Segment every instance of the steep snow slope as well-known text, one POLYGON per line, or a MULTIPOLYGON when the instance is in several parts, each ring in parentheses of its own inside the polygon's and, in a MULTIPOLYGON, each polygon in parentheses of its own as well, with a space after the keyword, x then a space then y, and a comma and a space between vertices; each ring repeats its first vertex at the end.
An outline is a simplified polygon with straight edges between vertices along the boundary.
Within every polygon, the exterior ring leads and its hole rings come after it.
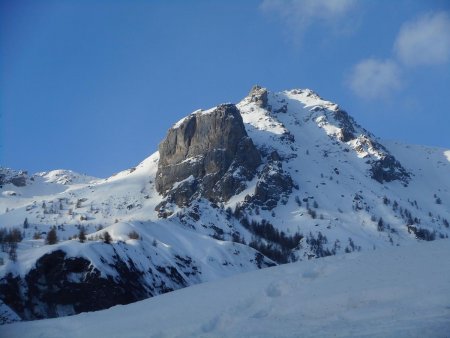
MULTIPOLYGON (((353 250, 349 245, 348 238, 352 238, 354 246, 364 248, 400 244, 416 235, 409 225, 435 233, 435 237, 447 237, 450 212, 450 163, 444 154, 446 150, 387 142, 385 147, 381 141, 360 126, 335 104, 324 100, 310 90, 292 90, 279 93, 266 92, 266 100, 257 100, 251 95, 238 104, 249 134, 258 147, 267 153, 276 150, 283 159, 283 168, 300 188, 293 192, 289 200, 279 204, 271 211, 261 211, 259 216, 253 218, 268 219, 286 232, 300 231, 305 235, 320 232, 326 235, 329 249, 337 248, 353 250), (381 218, 383 227, 377 227, 381 218), (384 174, 378 176, 379 168, 384 174), (313 209, 315 217, 310 214, 313 209)), ((309 250, 305 250, 303 256, 312 254, 309 250)), ((265 95, 260 90, 255 96, 265 95)))
POLYGON ((430 243, 413 244, 403 247, 365 253, 353 253, 348 255, 304 262, 299 262, 243 274, 215 282, 195 286, 129 305, 115 307, 108 310, 62 318, 0 326, 0 335, 6 337, 67 337, 176 337, 413 337, 448 337, 450 330, 450 264, 447 258, 450 254, 449 240, 441 240, 430 243))
MULTIPOLYGON (((156 191, 155 184, 160 155, 157 151, 137 166, 106 179, 94 178, 68 171, 58 170, 33 175, 4 168, 0 170, 0 230, 18 227, 25 239, 18 244, 16 262, 7 245, 0 252, 0 298, 24 319, 31 319, 66 315, 127 303, 183 287, 273 265, 274 261, 281 262, 300 260, 362 250, 369 250, 406 245, 417 238, 427 240, 448 237, 450 214, 450 150, 408 145, 382 141, 360 126, 336 104, 324 100, 310 90, 293 90, 275 93, 256 86, 247 97, 237 104, 246 132, 260 153, 261 161, 250 180, 242 179, 239 170, 230 173, 230 177, 238 177, 242 184, 230 199, 211 201, 199 192, 185 205, 178 205, 156 191), (106 290, 100 299, 85 297, 85 303, 71 303, 82 295, 93 295, 96 282, 106 290), (55 245, 45 245, 44 238, 52 227, 56 227, 59 243, 55 245), (80 244, 76 238, 82 226, 89 239, 80 244), (112 236, 112 244, 103 243, 102 237, 106 231, 112 236), (166 202, 168 213, 161 214, 154 209, 166 202), (74 291, 69 295, 61 291, 61 284, 74 291), (65 303, 47 301, 65 298, 65 303), (119 291, 122 298, 114 299, 119 291)), ((175 190, 192 181, 192 177, 172 184, 175 190)), ((214 115, 217 108, 197 111, 191 114, 214 115)), ((172 127, 179 128, 189 119, 184 118, 172 127)), ((192 159, 184 159, 183 164, 195 164, 192 159)))

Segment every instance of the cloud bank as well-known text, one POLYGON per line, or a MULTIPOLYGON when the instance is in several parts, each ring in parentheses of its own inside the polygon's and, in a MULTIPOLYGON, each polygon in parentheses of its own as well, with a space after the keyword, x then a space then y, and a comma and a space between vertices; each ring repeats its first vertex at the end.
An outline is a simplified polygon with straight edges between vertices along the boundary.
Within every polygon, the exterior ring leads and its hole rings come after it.
POLYGON ((329 24, 337 24, 345 20, 341 20, 348 15, 356 6, 356 0, 264 0, 259 8, 267 14, 274 14, 280 19, 287 24, 292 31, 296 34, 296 38, 301 38, 307 29, 314 23, 329 24))
POLYGON ((392 91, 401 88, 401 77, 399 68, 396 63, 391 60, 385 60, 385 61, 374 59, 368 59, 362 61, 355 66, 350 74, 349 85, 350 87, 358 96, 369 99, 373 99, 383 97, 387 97, 392 91))
POLYGON ((402 87, 401 71, 405 67, 409 67, 444 64, 450 61, 450 15, 446 12, 435 12, 426 14, 413 21, 410 21, 403 24, 395 40, 393 48, 394 54, 392 57, 384 61, 371 58, 363 60, 354 66, 350 73, 348 84, 351 90, 357 95, 366 99, 376 99, 386 97, 389 93, 402 87))
POLYGON ((444 12, 438 12, 436 13, 430 13, 423 16, 414 21, 405 23, 401 28, 394 45, 394 50, 399 60, 407 66, 442 64, 448 62, 450 58, 450 16, 444 12))

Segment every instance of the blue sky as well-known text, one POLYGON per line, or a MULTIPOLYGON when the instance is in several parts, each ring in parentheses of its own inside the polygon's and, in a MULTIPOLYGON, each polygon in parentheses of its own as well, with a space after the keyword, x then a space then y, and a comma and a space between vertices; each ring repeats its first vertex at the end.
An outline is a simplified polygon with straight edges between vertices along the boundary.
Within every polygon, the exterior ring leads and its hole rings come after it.
POLYGON ((133 166, 155 151, 168 128, 180 118, 199 108, 208 108, 224 102, 239 102, 256 83, 275 91, 296 88, 311 88, 324 98, 338 103, 366 128, 380 137, 410 143, 450 148, 450 4, 448 0, 410 1, 301 0, 195 1, 106 1, 102 0, 78 1, 57 0, 23 1, 0 0, 0 165, 32 172, 64 168, 102 177, 133 166))

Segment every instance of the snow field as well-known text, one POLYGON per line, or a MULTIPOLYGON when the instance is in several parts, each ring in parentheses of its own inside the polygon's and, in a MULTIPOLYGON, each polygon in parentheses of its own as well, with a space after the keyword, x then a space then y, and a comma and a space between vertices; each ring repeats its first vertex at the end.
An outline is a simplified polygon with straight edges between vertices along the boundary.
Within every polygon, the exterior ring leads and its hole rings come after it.
POLYGON ((404 247, 364 253, 356 253, 310 261, 299 262, 242 274, 212 282, 190 287, 125 306, 117 306, 107 310, 54 319, 11 324, 0 326, 0 336, 9 338, 45 337, 49 338, 64 337, 69 338, 94 336, 98 338, 109 337, 304 337, 448 337, 450 330, 450 263, 447 258, 450 254, 450 244, 447 239, 426 243, 415 243, 404 247))

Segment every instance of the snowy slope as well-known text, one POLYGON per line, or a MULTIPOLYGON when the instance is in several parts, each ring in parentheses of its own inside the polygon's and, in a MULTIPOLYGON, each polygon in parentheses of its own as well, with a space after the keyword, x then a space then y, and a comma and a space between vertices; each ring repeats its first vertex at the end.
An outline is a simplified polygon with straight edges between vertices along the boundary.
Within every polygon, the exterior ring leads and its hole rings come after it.
POLYGON ((249 134, 260 149, 275 150, 285 159, 283 166, 300 188, 291 194, 298 196, 301 206, 291 197, 285 205, 279 204, 274 211, 276 218, 267 213, 261 212, 260 219, 265 218, 277 223, 278 228, 292 233, 299 230, 304 234, 319 231, 326 235, 329 243, 337 243, 342 248, 348 245, 347 238, 351 237, 355 245, 363 248, 400 244, 415 237, 407 228, 408 218, 420 220, 418 226, 436 233, 436 237, 448 237, 448 220, 450 216, 450 163, 445 154, 449 150, 381 141, 360 126, 350 117, 342 123, 341 110, 336 104, 324 100, 310 90, 292 90, 279 93, 268 93, 268 104, 263 108, 248 97, 238 104, 249 134), (370 176, 371 163, 387 155, 391 155, 399 161, 410 177, 389 182, 378 182, 370 176), (350 123, 355 139, 347 140, 342 136, 346 123, 350 123), (377 226, 379 218, 383 219, 385 231, 378 231, 377 226), (308 213, 308 207, 316 211, 317 217, 313 218, 308 213), (382 202, 385 195, 388 200, 387 204, 382 202), (407 218, 404 212, 412 214, 407 218), (312 207, 315 200, 317 208, 312 207))
POLYGON ((0 326, 0 336, 8 337, 98 337, 290 337, 448 337, 450 325, 450 264, 447 258, 450 254, 449 240, 440 240, 429 243, 416 243, 405 247, 326 258, 314 261, 300 262, 243 274, 215 282, 202 284, 136 303, 93 313, 87 313, 69 317, 0 326))
MULTIPOLYGON (((157 151, 135 167, 105 179, 94 178, 67 170, 59 170, 31 175, 5 168, 0 168, 0 229, 19 228, 25 239, 18 244, 16 262, 11 260, 7 250, 0 251, 0 299, 5 300, 13 290, 6 288, 14 279, 18 289, 17 296, 26 295, 33 283, 26 285, 27 276, 33 271, 41 273, 37 279, 46 277, 42 258, 54 255, 59 250, 65 254, 61 267, 78 257, 85 259, 86 267, 82 272, 68 272, 65 276, 70 283, 86 283, 91 274, 98 274, 100 280, 121 281, 125 269, 142 288, 134 299, 127 299, 124 303, 156 295, 202 282, 206 282, 272 265, 276 259, 266 248, 283 251, 285 261, 294 261, 358 251, 369 251, 406 245, 419 239, 430 240, 448 237, 450 216, 450 150, 381 141, 359 125, 336 104, 323 99, 310 90, 293 90, 276 93, 259 88, 237 104, 247 133, 261 154, 262 162, 253 179, 244 183, 247 187, 222 203, 213 203, 205 198, 194 199, 187 207, 172 205, 173 213, 168 218, 160 218, 154 209, 166 198, 156 192, 155 183, 160 156, 157 151), (257 187, 275 172, 270 166, 274 152, 285 176, 291 177, 294 188, 290 191, 284 191, 272 209, 250 202, 257 193, 257 187), (267 222, 289 239, 298 233, 300 240, 287 250, 271 238, 262 236, 247 225, 252 222, 267 222), (59 244, 45 245, 44 238, 52 227, 56 227, 59 244), (80 244, 76 237, 81 226, 86 230, 88 241, 80 244), (105 244, 100 238, 106 231, 112 236, 112 244, 105 244), (137 232, 139 239, 130 238, 131 232, 137 232), (263 258, 257 249, 268 256, 263 258)), ((73 314, 82 311, 71 304, 50 306, 42 301, 23 318, 30 319, 73 314)), ((193 112, 193 114, 214 114, 213 109, 193 112)), ((29 297, 43 299, 49 298, 40 294, 29 297)), ((173 128, 180 127, 184 119, 175 124, 173 128)), ((176 182, 175 187, 185 182, 176 182)))
MULTIPOLYGON (((23 312, 24 319, 31 319, 69 315, 90 309, 89 304, 82 306, 46 304, 44 292, 30 290, 37 281, 44 278, 43 290, 58 288, 58 280, 47 279, 46 271, 53 263, 40 262, 43 258, 57 256, 63 251, 65 263, 60 261, 62 267, 77 258, 83 258, 89 266, 82 271, 69 271, 61 276, 62 282, 68 283, 60 294, 53 294, 55 298, 65 297, 64 289, 74 288, 74 283, 89 283, 92 274, 99 276, 94 283, 104 283, 106 287, 111 287, 110 280, 131 284, 123 278, 123 274, 132 274, 134 283, 139 285, 135 295, 123 298, 119 303, 127 303, 202 282, 216 279, 275 264, 250 247, 229 241, 223 242, 211 237, 212 231, 195 231, 178 220, 159 220, 154 209, 161 199, 154 189, 153 185, 158 157, 156 153, 134 168, 121 172, 107 179, 97 179, 86 182, 62 183, 57 180, 48 181, 48 174, 33 175, 34 180, 22 187, 7 184, 3 186, 4 191, 16 191, 15 195, 1 195, 0 203, 7 207, 1 217, 1 226, 19 225, 25 239, 18 244, 16 263, 9 259, 8 249, 0 253, 4 263, 0 268, 1 281, 5 287, 0 291, 1 298, 7 298, 19 289, 24 290, 13 294, 16 300, 25 292, 34 305, 23 312), (59 244, 45 245, 45 235, 54 225, 58 231, 59 244), (81 225, 85 228, 88 239, 84 244, 75 239, 81 225), (114 241, 107 245, 99 238, 107 231, 114 241), (37 271, 39 275, 34 282, 29 279, 29 274, 37 271), (138 233, 139 240, 129 238, 132 232, 138 233), (26 228, 22 227, 25 217, 30 225, 26 228), (42 234, 40 239, 33 239, 36 233, 42 234), (9 276, 21 278, 18 282, 9 276)), ((86 303, 91 303, 93 309, 108 307, 118 303, 114 299, 117 293, 111 289, 105 297, 111 299, 100 305, 86 297, 86 303)), ((18 316, 9 315, 3 320, 8 320, 18 316)), ((123 293, 130 294, 132 290, 123 289, 123 293)), ((209 220, 217 215, 211 214, 209 220)), ((29 302, 24 299, 21 303, 29 302)))

